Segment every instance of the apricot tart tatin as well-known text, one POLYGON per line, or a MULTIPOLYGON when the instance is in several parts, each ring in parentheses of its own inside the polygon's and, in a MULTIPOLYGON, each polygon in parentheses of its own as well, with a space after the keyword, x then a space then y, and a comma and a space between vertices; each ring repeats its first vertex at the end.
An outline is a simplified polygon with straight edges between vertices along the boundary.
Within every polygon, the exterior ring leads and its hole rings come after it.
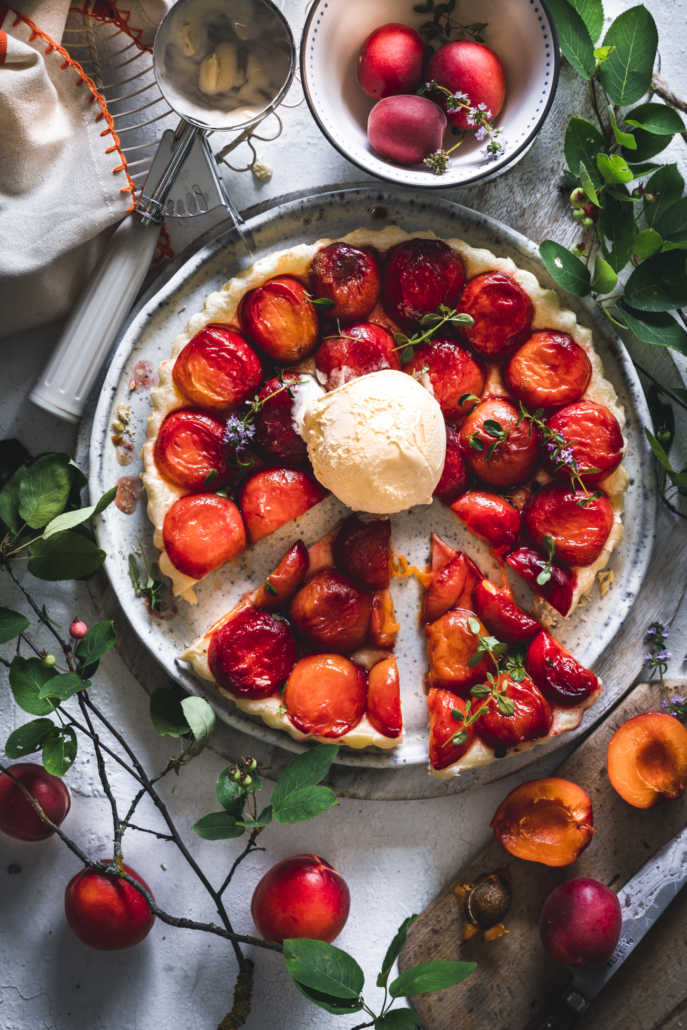
POLYGON ((580 400, 588 386, 592 375, 591 361, 585 351, 566 333, 545 330, 533 333, 512 356, 504 367, 504 379, 508 389, 516 401, 533 410, 540 408, 554 410, 580 400))
POLYGON ((262 718, 268 725, 285 731, 297 739, 336 740, 357 748, 373 744, 385 748, 397 746, 403 734, 399 675, 393 651, 398 630, 389 585, 391 558, 390 524, 387 517, 364 519, 352 514, 308 550, 297 539, 268 578, 188 648, 181 656, 201 678, 211 681, 243 711, 262 718))

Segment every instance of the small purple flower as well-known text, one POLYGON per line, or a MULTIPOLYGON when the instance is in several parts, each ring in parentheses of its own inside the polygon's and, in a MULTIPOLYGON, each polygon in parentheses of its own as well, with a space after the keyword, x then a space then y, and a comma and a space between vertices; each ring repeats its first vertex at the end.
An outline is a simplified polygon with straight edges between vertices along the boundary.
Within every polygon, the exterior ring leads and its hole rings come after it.
POLYGON ((487 134, 485 127, 480 127, 475 134, 475 138, 478 142, 482 142, 485 138, 487 134))
POLYGON ((686 703, 685 702, 685 698, 681 696, 676 696, 671 699, 672 704, 677 705, 686 703))
POLYGON ((425 87, 427 90, 431 90, 432 88, 432 84, 431 82, 427 82, 425 83, 425 87))
POLYGON ((643 657, 643 661, 646 663, 651 662, 653 659, 653 655, 650 653, 646 653, 643 657))
POLYGON ((662 708, 666 708, 668 707, 668 703, 666 700, 662 700, 661 705, 662 708))
POLYGON ((559 453, 559 460, 562 464, 571 465, 574 461, 573 453, 572 448, 568 447, 569 448, 562 449, 559 453))
POLYGON ((255 433, 255 426, 251 423, 245 423, 235 415, 231 415, 227 421, 223 437, 224 444, 235 448, 246 447, 252 439, 255 433))
POLYGON ((487 110, 487 105, 483 102, 478 105, 478 110, 484 112, 487 110))
POLYGON ((658 661, 664 662, 668 662, 671 660, 672 656, 671 652, 666 649, 657 652, 655 656, 658 661))
MULTIPOLYGON (((485 113, 485 117, 487 120, 491 120, 492 116, 492 112, 490 110, 486 110, 485 113)), ((500 129, 496 131, 500 132, 500 129)))
POLYGON ((469 99, 466 93, 460 92, 456 92, 454 95, 455 99, 461 102, 469 102, 469 99))
POLYGON ((550 452, 554 451, 555 445, 552 441, 547 444, 547 450, 550 452))
POLYGON ((661 633, 662 636, 664 640, 668 638, 670 631, 670 627, 664 627, 661 633))
POLYGON ((465 113, 466 120, 471 127, 477 124, 477 118, 479 113, 477 109, 472 107, 465 113))

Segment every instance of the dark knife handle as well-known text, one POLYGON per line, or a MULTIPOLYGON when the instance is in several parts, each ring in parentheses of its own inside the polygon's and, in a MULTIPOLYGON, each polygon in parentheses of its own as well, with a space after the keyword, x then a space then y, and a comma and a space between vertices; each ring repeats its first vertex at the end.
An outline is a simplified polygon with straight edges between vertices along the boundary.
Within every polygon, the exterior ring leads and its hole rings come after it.
POLYGON ((589 1004, 582 996, 570 988, 561 998, 546 1007, 528 1023, 524 1030, 572 1030, 589 1004))

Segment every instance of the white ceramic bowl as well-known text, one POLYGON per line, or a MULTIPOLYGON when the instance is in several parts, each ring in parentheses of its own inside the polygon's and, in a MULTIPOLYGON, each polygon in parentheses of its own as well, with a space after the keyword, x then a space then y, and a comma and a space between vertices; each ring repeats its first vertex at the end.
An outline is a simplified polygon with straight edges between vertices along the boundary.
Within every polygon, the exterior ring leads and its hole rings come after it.
MULTIPOLYGON (((423 165, 403 166, 393 164, 376 153, 367 139, 366 125, 374 101, 363 92, 356 80, 357 57, 362 43, 373 29, 390 22, 399 22, 419 28, 430 16, 413 11, 413 0, 314 0, 305 25, 301 43, 301 76, 307 102, 320 129, 341 154, 364 171, 386 181, 412 187, 443 188, 472 183, 499 172, 522 157, 533 142, 551 107, 557 87, 560 61, 557 36, 552 16, 544 0, 460 0, 453 15, 463 23, 488 22, 482 34, 486 44, 497 53, 505 68, 507 91, 505 105, 494 123, 502 129, 503 152, 495 159, 486 159, 483 144, 477 143, 471 132, 451 158, 451 168, 439 176, 423 165)), ((445 150, 457 141, 449 129, 445 138, 445 150)))

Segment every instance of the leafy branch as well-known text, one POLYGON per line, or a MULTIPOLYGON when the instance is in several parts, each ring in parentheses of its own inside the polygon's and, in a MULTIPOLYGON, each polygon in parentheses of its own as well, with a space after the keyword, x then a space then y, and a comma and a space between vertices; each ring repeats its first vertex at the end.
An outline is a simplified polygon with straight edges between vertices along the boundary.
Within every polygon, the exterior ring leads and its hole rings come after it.
POLYGON ((473 318, 441 303, 438 313, 429 313, 424 315, 419 323, 423 327, 429 327, 423 332, 419 332, 410 337, 400 332, 394 335, 395 342, 399 345, 394 349, 400 351, 401 360, 405 363, 411 360, 415 349, 428 340, 432 339, 438 330, 446 324, 455 325, 461 327, 471 327, 474 323, 473 318))

